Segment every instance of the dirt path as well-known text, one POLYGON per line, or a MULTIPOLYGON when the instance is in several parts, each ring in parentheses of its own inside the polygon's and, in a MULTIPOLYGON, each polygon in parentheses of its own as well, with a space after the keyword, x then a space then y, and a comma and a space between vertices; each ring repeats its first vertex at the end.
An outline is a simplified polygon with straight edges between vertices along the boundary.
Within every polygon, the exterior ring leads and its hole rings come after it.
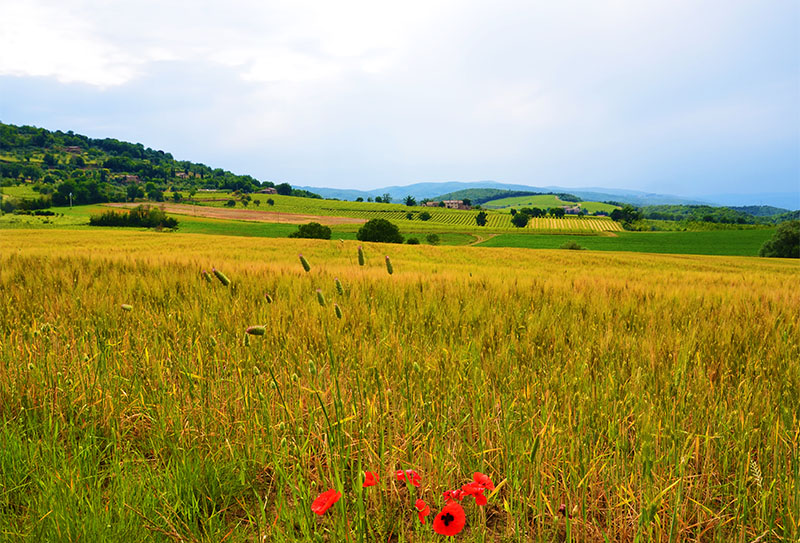
POLYGON ((497 233, 492 233, 484 235, 480 234, 470 233, 470 235, 474 235, 477 239, 469 243, 468 245, 476 245, 482 242, 492 238, 498 235, 497 233))
MULTIPOLYGON (((301 224, 313 221, 324 225, 355 224, 366 223, 365 219, 332 216, 326 216, 282 213, 244 209, 232 209, 169 203, 161 203, 156 205, 168 213, 227 220, 238 220, 258 222, 301 224)), ((141 204, 135 203, 110 203, 105 205, 118 208, 132 208, 141 204)))

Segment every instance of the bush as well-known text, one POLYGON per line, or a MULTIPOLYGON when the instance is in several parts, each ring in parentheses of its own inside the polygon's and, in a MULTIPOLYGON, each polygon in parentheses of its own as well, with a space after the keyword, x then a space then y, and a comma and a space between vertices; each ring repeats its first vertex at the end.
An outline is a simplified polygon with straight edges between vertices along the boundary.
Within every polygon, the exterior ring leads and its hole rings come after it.
POLYGON ((423 221, 427 221, 431 219, 431 215, 428 211, 424 211, 420 213, 418 218, 423 221))
POLYGON ((331 229, 328 227, 316 222, 311 222, 303 225, 300 225, 297 232, 294 232, 289 235, 290 238, 325 239, 331 239, 331 229))
POLYGON ((419 245, 420 243, 419 239, 414 237, 411 237, 406 240, 406 244, 413 245, 419 245))
POLYGON ((403 236, 400 234, 399 229, 396 225, 385 219, 371 219, 360 228, 357 233, 357 239, 361 241, 366 241, 388 243, 403 243, 403 236))
POLYGON ((427 235, 426 239, 429 244, 434 245, 439 245, 440 243, 440 238, 436 233, 432 233, 427 235))
POLYGON ((800 220, 794 220, 781 223, 778 227, 772 239, 765 242, 759 252, 759 256, 764 257, 791 258, 800 258, 800 220))
POLYGON ((485 226, 487 222, 487 215, 483 210, 476 215, 476 224, 479 226, 485 226))
POLYGON ((529 222, 530 218, 527 214, 523 213, 515 213, 512 217, 511 221, 513 225, 519 228, 524 228, 529 222))
POLYGON ((584 248, 574 241, 568 241, 560 246, 559 248, 561 249, 572 250, 584 250, 584 248))
POLYGON ((91 216, 89 224, 93 226, 132 227, 162 228, 175 229, 178 225, 178 220, 172 217, 168 217, 164 211, 158 208, 144 205, 140 205, 131 209, 127 212, 119 212, 112 210, 105 211, 100 215, 91 216))
POLYGON ((236 201, 232 199, 231 199, 227 201, 225 205, 228 207, 235 207, 236 203, 236 201))

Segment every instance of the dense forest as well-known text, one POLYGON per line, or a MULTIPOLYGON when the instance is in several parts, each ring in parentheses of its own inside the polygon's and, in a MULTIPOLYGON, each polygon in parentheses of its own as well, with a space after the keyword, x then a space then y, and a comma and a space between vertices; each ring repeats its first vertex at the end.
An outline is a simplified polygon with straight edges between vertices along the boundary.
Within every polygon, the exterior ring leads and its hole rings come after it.
MULTIPOLYGON (((41 128, 0 123, 0 185, 7 186, 23 183, 30 183, 42 197, 14 204, 27 209, 38 209, 52 205, 70 205, 70 194, 75 205, 114 201, 129 201, 139 199, 163 202, 166 192, 194 194, 197 190, 229 190, 247 193, 266 187, 275 187, 278 193, 320 198, 312 193, 292 188, 288 183, 276 184, 270 181, 260 181, 248 175, 239 175, 203 164, 176 160, 170 153, 110 138, 95 139, 71 132, 51 131, 41 128)), ((6 207, 13 204, 4 202, 6 207)))
POLYGON ((800 218, 800 211, 790 211, 778 208, 768 208, 777 212, 769 214, 762 206, 753 206, 733 208, 727 207, 719 207, 704 205, 655 205, 641 207, 642 216, 647 219, 677 221, 734 224, 773 224, 800 218))

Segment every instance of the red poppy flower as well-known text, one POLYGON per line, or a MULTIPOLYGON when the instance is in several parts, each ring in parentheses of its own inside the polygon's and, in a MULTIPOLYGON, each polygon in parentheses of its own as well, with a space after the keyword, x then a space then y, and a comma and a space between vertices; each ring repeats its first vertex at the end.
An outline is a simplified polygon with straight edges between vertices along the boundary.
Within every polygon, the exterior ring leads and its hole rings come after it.
POLYGON ((463 508, 457 502, 449 502, 435 518, 433 522, 433 529, 436 533, 447 536, 453 536, 459 533, 464 527, 466 518, 463 508))
POLYGON ((418 499, 415 504, 418 513, 418 517, 421 523, 424 524, 426 523, 425 517, 430 514, 430 508, 423 499, 418 499))
POLYGON ((315 499, 311 506, 311 510, 318 515, 322 515, 334 504, 339 500, 342 494, 334 489, 331 489, 322 493, 315 499))
POLYGON ((491 491, 495 489, 495 486, 491 480, 488 476, 480 472, 475 472, 473 475, 473 481, 481 485, 485 488, 491 491))
POLYGON ((485 488, 480 483, 472 482, 467 484, 462 487, 461 491, 466 494, 474 497, 477 505, 481 506, 487 504, 487 499, 484 494, 485 488))
POLYGON ((364 488, 373 486, 377 485, 379 478, 377 472, 365 471, 365 479, 363 485, 364 488))
POLYGON ((446 502, 458 501, 462 501, 467 494, 461 489, 457 489, 450 491, 444 491, 443 495, 446 502))
POLYGON ((396 470, 395 474, 397 481, 403 481, 408 480, 413 486, 418 487, 421 485, 421 476, 415 471, 410 469, 405 471, 401 470, 396 470))

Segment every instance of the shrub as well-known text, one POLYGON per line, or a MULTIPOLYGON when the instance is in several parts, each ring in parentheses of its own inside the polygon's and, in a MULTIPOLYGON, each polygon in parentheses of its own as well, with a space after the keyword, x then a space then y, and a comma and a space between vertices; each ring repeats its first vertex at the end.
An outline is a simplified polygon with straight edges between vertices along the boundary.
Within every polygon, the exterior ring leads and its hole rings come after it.
POLYGON ((289 235, 290 238, 326 239, 331 239, 331 229, 328 227, 316 222, 311 222, 300 226, 299 225, 298 231, 294 232, 289 235))
POLYGON ((400 234, 399 229, 396 225, 385 219, 371 219, 360 228, 357 233, 357 239, 361 241, 366 241, 388 243, 403 243, 403 236, 400 234))
POLYGON ((411 237, 406 240, 406 244, 412 245, 416 245, 420 244, 419 238, 411 237))
POLYGON ((425 211, 424 211, 420 213, 418 218, 423 221, 427 221, 431 219, 431 215, 429 212, 425 211))
POLYGON ((269 206, 274 206, 275 202, 272 198, 270 198, 266 200, 266 201, 269 206))
POLYGON ((232 199, 231 199, 227 201, 225 205, 228 207, 235 207, 236 203, 236 201, 232 199))
POLYGON ((794 220, 781 223, 778 227, 773 237, 764 243, 759 252, 759 256, 764 257, 793 258, 800 258, 800 220, 794 220))
POLYGON ((432 233, 427 235, 426 239, 429 244, 434 245, 439 245, 440 243, 440 238, 436 233, 432 233))
POLYGON ((175 229, 178 225, 178 220, 172 217, 168 217, 164 211, 158 208, 145 205, 140 205, 131 209, 127 212, 119 212, 112 210, 105 211, 100 215, 91 216, 89 224, 93 226, 132 227, 162 228, 175 229))
POLYGON ((574 241, 568 241, 560 246, 560 249, 575 250, 583 250, 584 248, 574 241))
POLYGON ((479 226, 485 226, 487 222, 487 215, 483 210, 476 215, 476 224, 479 226))

